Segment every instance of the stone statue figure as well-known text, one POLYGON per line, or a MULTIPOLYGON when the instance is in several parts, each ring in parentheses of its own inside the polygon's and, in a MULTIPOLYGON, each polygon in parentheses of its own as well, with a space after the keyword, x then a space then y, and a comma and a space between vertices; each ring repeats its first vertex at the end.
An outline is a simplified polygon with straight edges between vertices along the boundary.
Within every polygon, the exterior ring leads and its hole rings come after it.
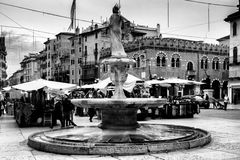
POLYGON ((122 27, 124 22, 124 18, 120 15, 119 9, 120 9, 118 5, 117 4, 113 7, 112 11, 113 13, 110 18, 110 22, 109 26, 110 30, 111 44, 112 57, 127 57, 126 52, 125 54, 124 48, 121 42, 122 38, 122 27))

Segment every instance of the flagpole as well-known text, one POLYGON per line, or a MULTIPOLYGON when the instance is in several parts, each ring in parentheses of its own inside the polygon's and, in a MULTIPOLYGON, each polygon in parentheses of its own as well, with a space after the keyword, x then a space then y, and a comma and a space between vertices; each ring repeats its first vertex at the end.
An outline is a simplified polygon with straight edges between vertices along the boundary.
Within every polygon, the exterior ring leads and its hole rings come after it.
POLYGON ((76 12, 77 8, 76 2, 77 3, 75 0, 75 4, 74 17, 74 33, 76 33, 76 23, 77 17, 76 13, 78 12, 76 12))

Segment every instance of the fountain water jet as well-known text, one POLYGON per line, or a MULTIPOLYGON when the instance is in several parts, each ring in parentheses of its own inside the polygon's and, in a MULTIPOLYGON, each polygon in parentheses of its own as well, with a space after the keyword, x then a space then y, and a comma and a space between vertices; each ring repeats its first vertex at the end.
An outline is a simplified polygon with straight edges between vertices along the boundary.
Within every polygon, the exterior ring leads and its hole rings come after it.
POLYGON ((127 78, 127 65, 135 62, 133 60, 128 58, 121 43, 121 26, 123 22, 123 18, 119 13, 119 8, 116 4, 113 9, 113 13, 110 19, 111 48, 112 54, 110 58, 103 60, 103 63, 109 64, 111 68, 110 78, 115 85, 115 92, 112 98, 92 99, 73 99, 71 102, 79 107, 90 107, 99 108, 102 112, 102 123, 97 127, 92 126, 86 127, 74 127, 54 130, 37 133, 29 136, 28 145, 36 149, 49 152, 64 154, 89 154, 112 155, 142 154, 152 152, 163 152, 181 149, 186 149, 204 145, 210 142, 211 138, 210 134, 204 130, 181 126, 165 125, 143 124, 139 125, 137 121, 137 110, 142 107, 157 107, 162 104, 166 103, 166 99, 154 98, 126 98, 123 91, 123 85, 127 78))

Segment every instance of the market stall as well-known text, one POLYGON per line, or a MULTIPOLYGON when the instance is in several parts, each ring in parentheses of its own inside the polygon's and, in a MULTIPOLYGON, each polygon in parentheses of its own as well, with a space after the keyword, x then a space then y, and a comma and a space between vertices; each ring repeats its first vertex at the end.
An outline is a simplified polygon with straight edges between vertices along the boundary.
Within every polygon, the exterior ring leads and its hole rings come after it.
POLYGON ((78 87, 74 84, 71 84, 59 82, 49 81, 43 79, 39 79, 34 81, 23 83, 18 85, 12 86, 13 89, 20 90, 22 93, 21 98, 15 101, 14 105, 15 115, 16 120, 20 127, 21 126, 43 125, 51 125, 52 121, 51 120, 53 115, 52 114, 54 110, 54 101, 50 98, 59 95, 63 95, 67 92, 78 87))

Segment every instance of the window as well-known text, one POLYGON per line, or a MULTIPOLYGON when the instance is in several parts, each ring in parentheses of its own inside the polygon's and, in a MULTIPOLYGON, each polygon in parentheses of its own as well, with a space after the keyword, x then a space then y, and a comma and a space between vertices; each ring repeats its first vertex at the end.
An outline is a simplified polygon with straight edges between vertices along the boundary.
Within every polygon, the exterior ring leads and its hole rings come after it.
POLYGON ((78 58, 78 64, 82 63, 82 58, 78 58))
POLYGON ((201 69, 207 69, 208 67, 208 60, 206 56, 204 56, 203 58, 202 56, 201 63, 201 69))
POLYGON ((106 72, 106 67, 104 63, 103 66, 103 72, 106 72))
POLYGON ((193 71, 193 63, 192 62, 188 62, 187 67, 188 72, 189 71, 193 71))
POLYGON ((79 39, 78 43, 81 44, 81 37, 79 37, 79 39))
POLYGON ((175 59, 173 57, 171 60, 171 67, 175 67, 175 59))
POLYGON ((238 51, 237 47, 234 47, 233 50, 233 62, 235 65, 238 61, 238 58, 237 60, 238 56, 238 51))
POLYGON ((71 60, 71 65, 75 64, 75 60, 71 60))
POLYGON ((102 68, 103 66, 103 72, 108 72, 108 65, 107 64, 103 64, 102 68))
POLYGON ((235 21, 233 24, 233 36, 237 35, 237 23, 235 21))
POLYGON ((229 60, 226 58, 223 63, 223 69, 225 70, 229 70, 229 60))
POLYGON ((144 55, 140 55, 140 67, 146 67, 146 60, 144 55))
POLYGON ((157 56, 157 66, 160 66, 160 62, 161 60, 159 56, 157 56))
POLYGON ((80 46, 79 48, 79 52, 83 51, 82 50, 80 46))
POLYGON ((219 59, 216 57, 215 57, 212 62, 212 69, 214 70, 218 70, 219 68, 219 59))
POLYGON ((74 75, 74 70, 72 70, 72 75, 74 75))
POLYGON ((201 69, 205 68, 204 67, 204 60, 202 58, 201 63, 201 69))
POLYGON ((208 59, 206 59, 205 62, 205 69, 209 68, 208 67, 208 59))
POLYGON ((137 63, 136 61, 137 65, 136 67, 140 67, 140 59, 141 58, 137 57, 137 63))
POLYGON ((178 67, 179 69, 180 65, 180 59, 178 57, 176 60, 176 67, 178 67))
POLYGON ((162 58, 162 66, 165 67, 166 65, 166 59, 164 55, 162 58))
POLYGON ((70 45, 74 46, 74 40, 72 40, 72 44, 70 45))
POLYGON ((71 49, 71 54, 74 54, 75 53, 75 49, 71 49))
POLYGON ((87 46, 85 46, 85 56, 87 56, 87 46))
POLYGON ((87 36, 85 36, 85 42, 87 42, 87 36))
POLYGON ((178 54, 174 54, 172 57, 171 62, 171 67, 175 67, 179 68, 180 66, 180 56, 178 54))

